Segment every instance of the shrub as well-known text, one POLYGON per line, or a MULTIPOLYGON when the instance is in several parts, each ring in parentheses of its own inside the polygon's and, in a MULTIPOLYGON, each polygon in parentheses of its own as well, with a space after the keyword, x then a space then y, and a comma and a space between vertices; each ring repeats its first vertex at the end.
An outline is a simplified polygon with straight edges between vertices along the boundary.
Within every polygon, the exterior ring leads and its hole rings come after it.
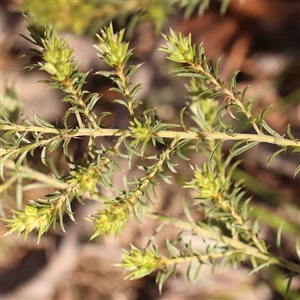
MULTIPOLYGON (((94 73, 109 78, 112 83, 111 91, 117 92, 121 96, 114 102, 126 108, 128 115, 128 128, 105 128, 103 121, 111 112, 96 114, 94 107, 101 99, 101 95, 84 90, 84 86, 88 73, 81 73, 79 66, 74 63, 74 50, 68 46, 68 39, 59 37, 50 25, 41 26, 27 16, 30 38, 23 36, 36 47, 29 53, 41 59, 27 68, 45 70, 51 78, 46 82, 50 88, 59 89, 63 95, 62 99, 69 107, 64 116, 62 129, 36 115, 33 122, 23 115, 20 125, 13 122, 9 113, 1 115, 0 177, 7 182, 6 189, 11 184, 8 176, 32 177, 53 187, 57 190, 36 201, 30 201, 23 210, 11 209, 11 216, 4 218, 8 228, 7 234, 27 235, 36 229, 38 242, 51 226, 55 227, 57 220, 64 231, 64 216, 68 215, 75 222, 71 204, 76 199, 83 203, 87 197, 103 202, 104 208, 87 217, 95 229, 91 239, 101 235, 118 237, 124 229, 130 216, 134 216, 137 222, 143 224, 146 217, 156 218, 159 222, 192 233, 190 241, 183 241, 180 233, 175 241, 166 241, 167 253, 163 253, 152 241, 144 250, 133 245, 123 252, 123 261, 117 265, 130 272, 126 278, 137 279, 156 271, 156 281, 160 291, 167 277, 176 273, 177 264, 188 262, 186 275, 189 280, 194 281, 204 263, 234 265, 247 261, 251 261, 252 273, 272 265, 280 266, 288 272, 289 282, 300 273, 300 265, 269 252, 267 243, 260 237, 259 219, 252 219, 250 201, 240 181, 236 181, 231 177, 239 162, 232 162, 234 157, 262 143, 274 144, 278 148, 268 160, 268 164, 278 155, 288 149, 299 153, 300 143, 293 135, 289 125, 283 137, 264 121, 268 106, 257 116, 252 113, 253 96, 247 97, 248 86, 241 93, 237 90, 236 79, 238 72, 233 72, 228 85, 220 80, 218 72, 219 61, 215 64, 206 57, 202 43, 197 47, 192 44, 192 37, 178 34, 171 29, 169 35, 163 35, 165 42, 160 48, 176 66, 170 71, 172 75, 187 78, 188 104, 180 112, 178 124, 168 124, 158 117, 157 108, 143 109, 137 93, 144 87, 140 84, 132 85, 131 77, 141 65, 131 64, 130 59, 133 51, 123 39, 125 30, 115 33, 112 24, 101 30, 95 49, 98 56, 111 69, 94 73), (183 208, 186 218, 178 220, 154 211, 157 198, 155 190, 161 179, 169 184, 175 184, 171 174, 177 174, 179 162, 189 163, 193 175, 182 184, 183 188, 194 191, 193 196, 183 200, 183 208), (119 165, 120 158, 128 161, 128 169, 136 168, 140 170, 139 176, 127 181, 124 189, 117 189, 112 180, 115 173, 124 171, 119 165), (71 172, 65 176, 57 176, 51 162, 51 154, 60 150, 71 172), (70 152, 70 141, 80 137, 88 137, 88 144, 82 157, 76 161, 70 152), (27 156, 37 154, 53 178, 25 165, 27 156), (253 127, 253 133, 240 133, 234 124, 241 115, 253 127), (198 151, 206 155, 207 161, 200 167, 190 160, 191 153, 198 151), (193 236, 201 236, 208 246, 201 252, 193 246, 193 236), (221 152, 225 141, 233 141, 228 158, 221 152), (109 189, 114 196, 110 199, 103 197, 102 189, 109 189), (98 141, 98 137, 111 137, 113 145, 98 141), (68 121, 74 115, 78 124, 71 128, 68 121), (191 266, 194 262, 199 263, 195 271, 191 266), (220 110, 219 103, 225 103, 220 110)), ((282 226, 278 230, 277 242, 280 246, 282 226)), ((300 258, 300 242, 298 237, 296 249, 300 258)), ((295 177, 300 170, 300 165, 295 171, 295 177)))

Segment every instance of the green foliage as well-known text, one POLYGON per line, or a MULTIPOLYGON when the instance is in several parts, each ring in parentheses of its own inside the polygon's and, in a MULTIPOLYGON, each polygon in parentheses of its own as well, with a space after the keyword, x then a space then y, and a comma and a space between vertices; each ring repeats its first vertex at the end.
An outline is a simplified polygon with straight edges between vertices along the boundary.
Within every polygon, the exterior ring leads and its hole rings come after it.
POLYGON ((132 272, 125 279, 138 279, 150 274, 155 270, 160 268, 159 265, 162 264, 161 261, 163 259, 160 253, 157 248, 153 247, 153 249, 147 248, 145 249, 145 253, 131 244, 131 251, 129 252, 123 249, 123 255, 124 259, 122 264, 118 264, 116 265, 132 272))
MULTIPOLYGON (((132 52, 128 43, 123 41, 124 29, 115 34, 111 25, 102 30, 98 37, 99 42, 95 48, 100 59, 110 67, 110 71, 95 72, 112 80, 112 90, 119 93, 120 98, 114 101, 128 110, 128 129, 107 129, 101 121, 109 112, 97 115, 93 109, 101 95, 82 90, 88 73, 81 73, 78 65, 73 64, 73 49, 68 46, 68 40, 59 38, 51 26, 41 26, 28 18, 28 28, 31 38, 27 38, 36 48, 29 53, 40 57, 39 62, 28 67, 46 71, 51 78, 47 81, 49 87, 59 89, 69 106, 63 119, 63 128, 58 128, 35 115, 35 125, 24 116, 20 124, 15 124, 7 114, 2 115, 0 121, 1 138, 0 142, 1 178, 7 181, 8 174, 7 169, 15 171, 18 176, 33 176, 37 180, 48 184, 58 190, 37 201, 28 203, 23 210, 12 210, 11 216, 4 219, 8 228, 7 234, 27 235, 35 229, 38 233, 38 241, 58 219, 63 230, 63 217, 66 213, 74 222, 71 203, 75 198, 82 202, 87 196, 102 201, 105 207, 86 219, 93 224, 92 239, 100 235, 119 236, 126 226, 130 215, 139 223, 143 223, 146 216, 155 217, 159 222, 173 226, 209 241, 205 250, 201 252, 193 247, 193 239, 185 243, 180 234, 175 242, 166 241, 166 255, 162 254, 158 248, 152 244, 143 251, 132 245, 130 251, 124 250, 124 261, 118 265, 130 272, 127 278, 136 279, 157 271, 156 280, 160 289, 169 275, 176 274, 176 265, 188 261, 187 278, 192 281, 197 277, 202 264, 209 262, 214 266, 220 260, 222 265, 234 265, 250 260, 254 272, 271 265, 278 265, 288 270, 294 276, 300 273, 300 266, 281 257, 273 256, 260 236, 258 220, 251 221, 249 200, 240 182, 234 182, 232 175, 236 165, 231 163, 231 158, 261 143, 275 144, 279 149, 270 157, 268 164, 279 153, 288 149, 299 152, 300 144, 294 137, 289 126, 286 137, 281 136, 264 121, 265 110, 256 118, 251 110, 253 98, 246 98, 247 87, 241 94, 236 89, 236 72, 232 75, 229 87, 218 77, 218 62, 215 66, 206 58, 202 43, 197 49, 192 43, 191 35, 185 37, 171 30, 169 35, 164 35, 166 42, 160 49, 167 53, 167 58, 182 65, 170 72, 176 76, 184 76, 190 79, 187 89, 189 95, 187 107, 181 112, 181 124, 168 124, 159 119, 154 108, 139 113, 137 107, 141 104, 137 96, 142 84, 132 85, 130 78, 141 65, 129 65, 132 52), (194 208, 204 214, 206 218, 199 220, 193 218, 187 203, 183 204, 187 221, 172 219, 166 216, 151 214, 157 198, 155 190, 161 179, 171 185, 175 174, 178 160, 189 160, 189 151, 201 151, 207 155, 207 162, 202 167, 191 165, 193 176, 183 184, 184 188, 194 190, 196 195, 190 201, 194 208), (113 184, 112 179, 115 173, 123 171, 118 163, 120 159, 125 159, 130 167, 135 157, 140 174, 132 180, 127 179, 124 189, 117 189, 113 184), (245 115, 256 133, 252 134, 239 133, 223 120, 226 113, 235 122, 233 111, 245 115), (57 176, 47 156, 60 149, 70 170, 67 176, 57 176), (40 160, 53 176, 54 180, 26 166, 26 158, 38 149, 40 150, 40 160), (71 139, 88 136, 88 145, 81 159, 75 161, 69 150, 71 139), (228 140, 236 141, 230 151, 231 157, 224 159, 221 151, 223 143, 228 140), (111 199, 101 200, 101 189, 109 189, 113 195, 111 199), (98 143, 96 137, 111 136, 113 144, 98 143), (77 125, 71 128, 68 122, 70 115, 76 116, 77 125), (228 101, 218 113, 218 100, 224 98, 228 101), (199 265, 193 274, 191 266, 195 261, 199 265), (185 119, 194 120, 190 127, 185 119), (160 143, 162 150, 154 149, 160 143)), ((181 5, 191 7, 183 0, 181 5)))
POLYGON ((98 214, 92 216, 91 218, 87 219, 93 223, 94 233, 91 238, 92 239, 100 235, 105 235, 110 236, 112 233, 116 238, 123 231, 127 223, 129 216, 129 205, 124 201, 120 201, 120 203, 114 202, 110 203, 106 203, 107 208, 98 212, 98 214))
MULTIPOLYGON (((107 24, 112 20, 116 20, 122 25, 126 20, 130 19, 129 29, 134 27, 139 20, 150 20, 153 24, 157 33, 160 32, 168 17, 182 8, 186 18, 190 17, 195 10, 200 16, 207 10, 210 4, 211 0, 196 0, 192 1, 186 0, 173 1, 157 0, 150 0, 146 1, 140 0, 133 1, 131 0, 109 1, 86 1, 82 0, 74 1, 44 1, 38 5, 33 1, 29 0, 25 0, 20 9, 30 12, 33 17, 38 20, 40 24, 46 25, 48 23, 54 24, 57 31, 70 30, 76 34, 81 35, 85 33, 94 33, 107 24)), ((221 13, 225 13, 230 2, 227 0, 223 0, 220 9, 221 13)))
POLYGON ((36 207, 33 205, 26 205, 24 212, 12 210, 13 218, 9 219, 4 219, 9 225, 10 229, 6 235, 9 234, 14 233, 18 236, 24 233, 24 238, 26 239, 28 235, 32 230, 37 229, 38 231, 38 243, 40 238, 48 229, 52 221, 51 220, 53 214, 50 207, 36 207))

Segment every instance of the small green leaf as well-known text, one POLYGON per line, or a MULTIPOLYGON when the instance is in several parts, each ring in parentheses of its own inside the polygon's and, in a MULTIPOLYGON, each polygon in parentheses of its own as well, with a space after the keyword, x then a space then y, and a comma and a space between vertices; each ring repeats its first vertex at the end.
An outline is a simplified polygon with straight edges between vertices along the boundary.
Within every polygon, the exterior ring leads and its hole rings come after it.
POLYGON ((166 240, 166 246, 172 256, 172 257, 176 258, 174 257, 179 257, 181 254, 179 250, 173 245, 168 241, 170 240, 166 240))
POLYGON ((269 126, 264 120, 263 122, 263 128, 267 130, 267 132, 271 134, 272 136, 277 137, 281 137, 277 132, 270 127, 269 126))
POLYGON ((131 78, 131 77, 136 70, 141 67, 144 63, 140 63, 142 64, 134 65, 135 66, 132 65, 127 68, 126 73, 127 78, 131 78))
POLYGON ((270 106, 265 107, 259 116, 259 123, 261 126, 260 130, 261 129, 262 130, 263 123, 264 117, 264 116, 268 109, 269 110, 272 106, 273 105, 268 105, 270 106))
POLYGON ((293 175, 294 179, 300 171, 300 164, 296 169, 294 173, 294 177, 293 175))
POLYGON ((254 98, 254 94, 251 94, 245 108, 246 108, 247 113, 248 112, 251 112, 253 104, 254 98))
POLYGON ((212 151, 208 159, 208 163, 207 164, 209 168, 212 168, 212 164, 214 157, 215 154, 222 145, 223 141, 221 139, 216 145, 212 151))
POLYGON ((246 102, 243 100, 245 100, 246 94, 249 89, 251 86, 252 85, 249 85, 245 87, 242 93, 242 97, 241 98, 242 102, 246 102))
POLYGON ((263 110, 259 116, 260 131, 262 131, 262 127, 263 128, 269 133, 273 136, 280 137, 280 135, 274 130, 270 127, 268 125, 264 120, 264 116, 268 109, 272 107, 272 105, 267 106, 264 110, 263 110))
POLYGON ((206 78, 208 77, 204 74, 194 73, 189 72, 185 72, 183 73, 179 73, 174 76, 182 77, 186 77, 199 78, 206 78))
POLYGON ((49 151, 52 152, 58 148, 62 141, 60 140, 56 140, 52 141, 49 147, 49 151))
POLYGON ((215 92, 209 95, 209 99, 212 99, 217 98, 222 95, 223 95, 223 92, 215 92))
POLYGON ((111 78, 111 77, 116 75, 115 72, 109 71, 98 71, 94 74, 105 76, 103 77, 111 78))
POLYGON ((280 250, 281 246, 281 241, 282 231, 284 223, 284 221, 282 221, 279 227, 277 232, 276 243, 277 249, 281 252, 280 250))
POLYGON ((200 271, 202 267, 202 263, 200 261, 194 272, 194 275, 192 279, 192 282, 195 282, 198 277, 200 271))
POLYGON ((102 95, 95 94, 91 94, 84 100, 88 103, 87 106, 88 110, 91 111, 102 95))
POLYGON ((252 230, 255 235, 257 235, 259 231, 259 218, 260 217, 256 218, 252 226, 252 230))
POLYGON ((266 262, 262 264, 251 270, 246 276, 248 277, 262 269, 269 266, 269 262, 266 262))
POLYGON ((126 107, 127 109, 128 107, 128 103, 126 101, 118 99, 116 99, 112 102, 118 103, 126 107))
POLYGON ((130 95, 132 98, 133 99, 135 98, 137 93, 139 92, 137 91, 140 91, 143 86, 143 84, 139 84, 137 85, 131 90, 130 95))
POLYGON ((179 115, 180 119, 180 123, 182 127, 186 132, 187 130, 187 128, 183 120, 183 118, 185 111, 187 107, 183 107, 185 108, 181 109, 179 115))
MULTIPOLYGON (((1 157, 0 162, 0 177, 4 182, 4 169, 5 161, 13 154, 9 153, 7 154, 6 155, 1 157)), ((0 152, 1 154, 1 149, 0 152)))
POLYGON ((253 268, 257 268, 258 265, 255 257, 253 256, 250 257, 251 264, 253 268))
POLYGON ((179 173, 177 171, 174 167, 175 166, 177 166, 177 164, 170 162, 172 161, 166 160, 166 163, 168 167, 171 171, 171 172, 175 173, 179 173))
POLYGON ((225 14, 227 10, 231 0, 222 0, 220 11, 222 15, 223 14, 224 15, 225 14))
POLYGON ((210 1, 201 1, 199 5, 198 14, 199 15, 203 15, 207 8, 209 7, 210 1))
POLYGON ((51 128, 56 128, 53 125, 48 122, 37 115, 35 113, 34 118, 37 124, 38 125, 42 127, 51 128))
POLYGON ((172 184, 172 181, 170 180, 171 176, 168 176, 160 174, 161 178, 168 184, 172 184))
POLYGON ((219 66, 221 59, 222 58, 219 58, 216 63, 214 67, 213 65, 213 68, 212 68, 214 76, 216 79, 219 78, 219 66))
MULTIPOLYGON (((289 299, 289 295, 291 283, 292 282, 292 278, 291 276, 288 280, 286 287, 285 296, 284 294, 284 299, 289 299)), ((298 275, 297 273, 296 277, 298 275)))
POLYGON ((236 71, 231 75, 230 80, 230 86, 235 96, 237 94, 236 83, 236 78, 238 74, 240 71, 238 70, 236 71))
POLYGON ((192 262, 191 261, 188 265, 186 273, 187 280, 190 282, 192 282, 191 273, 192 266, 192 262))
POLYGON ((34 144, 30 144, 32 145, 28 145, 22 148, 21 153, 17 159, 16 164, 15 162, 15 167, 16 171, 18 171, 20 166, 22 162, 25 158, 28 152, 29 152, 35 148, 36 148, 36 145, 34 144))
POLYGON ((286 151, 286 148, 283 148, 276 151, 276 152, 271 155, 267 162, 267 166, 269 166, 269 165, 274 158, 281 153, 286 151))
POLYGON ((296 140, 294 136, 292 135, 291 131, 290 124, 288 124, 287 129, 287 133, 289 137, 289 138, 295 142, 296 142, 296 140))
POLYGON ((219 112, 218 115, 218 119, 220 124, 225 130, 229 135, 232 131, 231 126, 227 125, 223 119, 222 115, 224 111, 228 110, 227 109, 227 106, 223 107, 219 112))
POLYGON ((239 148, 238 148, 233 151, 230 150, 230 156, 233 157, 239 155, 244 152, 254 147, 260 143, 258 142, 257 142, 253 141, 255 142, 245 143, 247 144, 243 146, 239 148))
POLYGON ((45 145, 42 149, 41 154, 41 160, 44 165, 48 166, 46 159, 46 154, 47 148, 45 145))

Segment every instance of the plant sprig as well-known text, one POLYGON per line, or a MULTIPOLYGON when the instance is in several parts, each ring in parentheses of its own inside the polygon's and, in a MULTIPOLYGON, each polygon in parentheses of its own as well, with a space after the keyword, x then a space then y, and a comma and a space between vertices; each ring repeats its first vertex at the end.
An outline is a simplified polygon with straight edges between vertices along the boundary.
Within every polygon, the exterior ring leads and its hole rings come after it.
MULTIPOLYGON (((100 70, 95 73, 113 80, 111 90, 119 92, 120 98, 114 101, 128 109, 128 128, 105 128, 101 121, 110 111, 97 115, 93 108, 102 96, 83 89, 88 73, 81 73, 78 65, 74 63, 73 52, 66 39, 59 38, 50 26, 43 27, 28 19, 31 38, 24 37, 36 47, 31 53, 40 57, 40 62, 30 66, 29 69, 37 68, 50 74, 50 79, 46 81, 50 87, 59 89, 63 94, 63 99, 69 106, 61 129, 38 116, 34 117, 35 123, 30 122, 24 115, 21 124, 16 124, 4 114, 0 120, 0 176, 7 184, 1 188, 6 190, 16 182, 8 178, 14 168, 13 177, 28 177, 56 188, 54 192, 36 201, 29 201, 22 210, 11 209, 11 216, 4 219, 8 228, 7 234, 26 235, 36 229, 38 233, 38 241, 58 221, 64 231, 63 217, 66 213, 74 221, 71 203, 75 198, 83 202, 86 196, 102 201, 105 208, 86 218, 92 223, 94 230, 91 239, 100 235, 117 236, 123 232, 131 215, 140 223, 151 213, 157 201, 156 186, 162 181, 172 185, 173 174, 178 172, 177 161, 189 160, 189 151, 202 151, 207 157, 207 162, 200 167, 190 161, 193 177, 183 183, 189 202, 206 216, 200 220, 195 219, 189 211, 187 203, 183 205, 188 221, 174 219, 161 215, 154 215, 159 222, 175 226, 209 241, 204 252, 193 248, 192 238, 187 244, 180 236, 174 242, 166 241, 166 256, 153 244, 143 251, 132 245, 130 251, 124 250, 124 261, 118 265, 131 272, 127 278, 136 279, 158 270, 156 280, 160 290, 168 276, 176 273, 176 267, 179 263, 188 262, 187 277, 192 280, 197 276, 203 263, 208 261, 214 266, 220 259, 222 264, 235 265, 247 260, 252 261, 252 273, 273 264, 289 270, 292 277, 300 273, 300 266, 270 253, 264 240, 260 237, 259 221, 250 219, 250 199, 246 198, 241 182, 234 182, 231 175, 237 164, 231 164, 231 158, 240 154, 261 143, 276 144, 280 148, 270 157, 268 164, 277 155, 289 148, 296 152, 300 150, 300 142, 292 135, 290 127, 287 128, 287 137, 282 137, 264 121, 266 109, 256 118, 251 111, 253 97, 246 99, 247 88, 240 94, 236 87, 237 71, 231 76, 229 88, 218 77, 219 60, 215 65, 206 58, 202 43, 196 52, 191 35, 185 37, 171 30, 170 35, 163 35, 167 43, 160 49, 168 54, 168 59, 184 65, 171 71, 176 76, 190 77, 190 84, 187 88, 189 95, 187 107, 180 114, 180 124, 168 124, 159 119, 154 108, 147 109, 141 115, 136 108, 142 103, 137 96, 142 84, 131 84, 131 77, 141 65, 131 65, 130 61, 133 51, 123 39, 125 30, 115 33, 111 24, 97 35, 99 43, 95 47, 99 58, 111 68, 107 71, 100 70), (235 119, 232 109, 246 116, 255 133, 247 134, 236 131, 222 119, 225 112, 235 119), (117 163, 123 159, 127 161, 130 170, 133 166, 141 172, 131 180, 127 177, 123 188, 116 189, 113 182, 114 174, 125 171, 117 163), (69 173, 65 176, 57 176, 49 163, 49 156, 56 151, 60 151, 69 167, 69 173), (88 144, 81 159, 75 160, 69 150, 72 139, 88 136, 88 144), (40 148, 40 160, 55 179, 50 179, 25 164, 29 155, 34 156, 40 148), (227 140, 236 141, 230 150, 230 158, 224 159, 222 155, 222 145, 227 140), (109 189, 112 197, 103 201, 101 189, 109 189), (76 116, 77 124, 71 127, 67 120, 72 113, 76 116), (104 136, 113 137, 109 145, 95 139, 104 136), (200 264, 195 273, 191 274, 191 264, 194 260, 200 264), (218 99, 226 99, 225 105, 218 111, 218 99), (187 117, 194 121, 193 127, 183 120, 187 117), (156 149, 158 144, 162 146, 161 150, 156 149)), ((299 166, 295 172, 295 176, 300 170, 299 166)))

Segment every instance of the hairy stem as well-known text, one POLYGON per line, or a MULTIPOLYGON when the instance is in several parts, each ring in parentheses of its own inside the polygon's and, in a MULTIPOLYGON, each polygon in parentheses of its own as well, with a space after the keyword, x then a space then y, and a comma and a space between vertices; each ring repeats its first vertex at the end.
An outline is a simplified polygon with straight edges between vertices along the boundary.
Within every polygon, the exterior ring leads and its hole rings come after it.
MULTIPOLYGON (((237 133, 229 134, 221 132, 204 132, 182 131, 160 131, 153 133, 157 136, 163 138, 168 138, 172 139, 176 138, 180 139, 201 140, 235 140, 249 142, 255 141, 264 143, 275 144, 282 147, 289 147, 300 148, 300 142, 296 140, 295 141, 281 137, 277 137, 269 135, 261 134, 259 135, 255 134, 251 134, 237 133)), ((0 125, 0 131, 14 130, 32 132, 48 133, 53 134, 57 134, 67 136, 70 134, 70 137, 87 136, 97 137, 104 136, 111 136, 109 137, 125 135, 127 137, 131 137, 131 131, 124 129, 104 129, 100 128, 96 129, 72 129, 60 130, 53 128, 48 128, 36 126, 29 126, 17 125, 0 125)), ((5 155, 8 150, 0 149, 0 154, 5 155)))
POLYGON ((210 73, 205 71, 202 67, 201 65, 197 65, 191 64, 191 67, 198 72, 204 74, 212 84, 223 92, 229 99, 233 100, 235 104, 239 106, 241 110, 246 116, 252 125, 254 129, 258 135, 262 135, 262 133, 258 126, 257 126, 255 118, 253 117, 251 113, 247 111, 241 101, 236 97, 232 91, 227 88, 222 86, 219 81, 214 78, 210 73))
POLYGON ((233 248, 237 250, 243 250, 243 253, 249 256, 252 256, 266 261, 270 264, 275 264, 294 272, 300 273, 300 265, 291 262, 282 258, 277 257, 269 253, 261 252, 257 248, 249 246, 238 240, 235 240, 229 237, 223 235, 219 235, 218 233, 211 231, 205 229, 199 226, 195 222, 194 224, 167 217, 162 215, 149 214, 148 217, 156 218, 161 221, 167 224, 177 227, 181 229, 188 230, 194 232, 198 235, 208 237, 220 242, 224 243, 233 248))
POLYGON ((160 266, 164 266, 172 264, 177 264, 185 262, 198 261, 203 261, 217 259, 226 257, 237 253, 241 253, 241 251, 232 250, 234 251, 229 251, 222 253, 214 253, 206 255, 196 255, 192 256, 178 257, 170 259, 166 258, 162 258, 159 262, 158 268, 160 268, 160 266))

